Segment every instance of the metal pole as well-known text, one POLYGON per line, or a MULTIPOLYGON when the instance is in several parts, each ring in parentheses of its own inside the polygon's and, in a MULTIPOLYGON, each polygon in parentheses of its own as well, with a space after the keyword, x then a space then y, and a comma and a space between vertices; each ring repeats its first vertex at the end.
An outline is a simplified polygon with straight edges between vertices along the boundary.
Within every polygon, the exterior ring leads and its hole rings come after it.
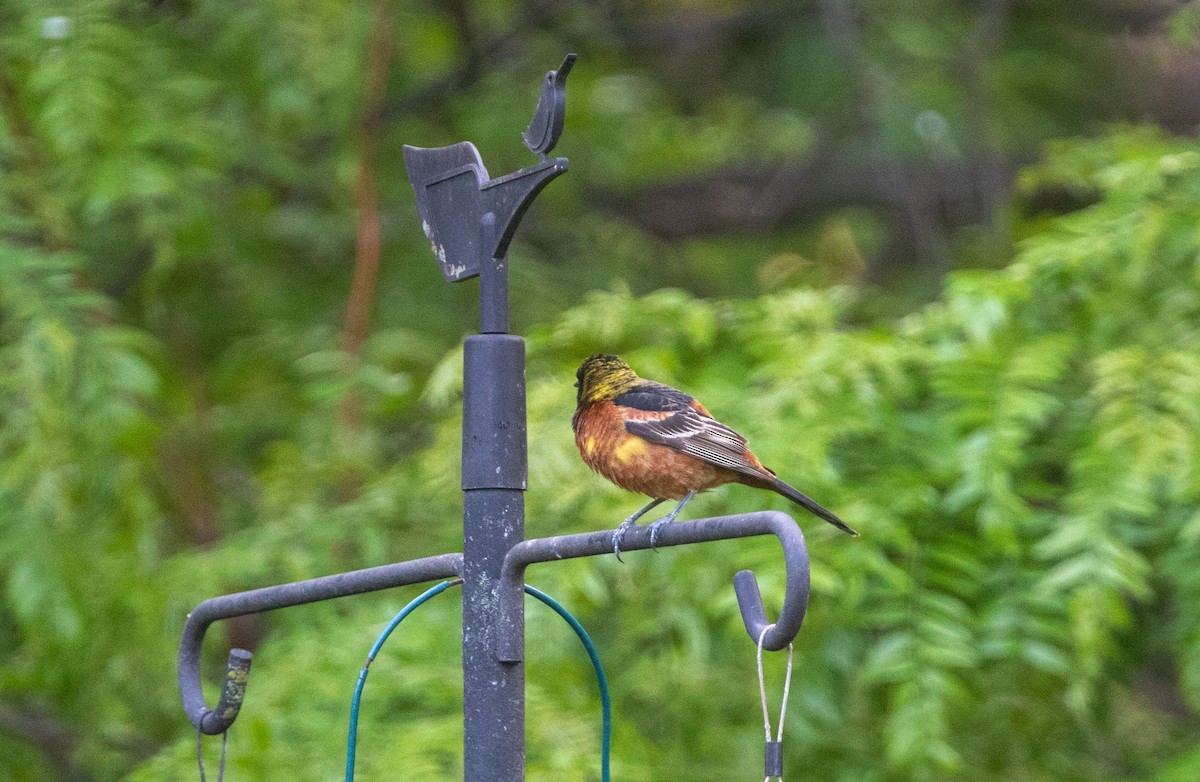
MULTIPOLYGON (((464 523, 463 580, 464 782, 522 782, 524 778, 524 663, 501 663, 494 653, 498 584, 505 555, 524 535, 524 496, 527 474, 524 340, 511 334, 487 333, 468 336, 464 348, 463 457, 464 523)), ((507 295, 507 285, 481 283, 481 297, 507 295)), ((507 303, 481 301, 481 313, 506 312, 507 303)), ((493 283, 506 283, 506 268, 492 268, 493 283)), ((521 604, 510 610, 522 611, 521 604)), ((488 281, 489 269, 482 274, 488 281)))
MULTIPOLYGON (((485 258, 481 264, 480 283, 480 332, 486 334, 506 334, 509 330, 509 289, 506 256, 485 258)), ((487 212, 482 217, 480 227, 484 246, 492 246, 495 242, 496 218, 495 212, 487 212)))

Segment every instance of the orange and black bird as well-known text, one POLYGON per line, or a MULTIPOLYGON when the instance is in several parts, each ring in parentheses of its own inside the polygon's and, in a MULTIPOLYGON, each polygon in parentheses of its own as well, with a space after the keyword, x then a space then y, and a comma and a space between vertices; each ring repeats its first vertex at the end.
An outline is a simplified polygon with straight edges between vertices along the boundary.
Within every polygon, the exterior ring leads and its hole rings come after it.
POLYGON ((733 482, 777 492, 845 532, 858 534, 838 517, 779 478, 751 452, 744 437, 715 419, 698 400, 670 386, 640 378, 624 360, 610 354, 596 354, 586 359, 577 370, 577 406, 572 421, 577 446, 585 463, 617 486, 652 497, 652 501, 626 519, 613 535, 614 554, 620 555, 620 543, 627 529, 648 511, 668 499, 680 501, 670 513, 651 525, 651 543, 653 547, 657 528, 674 520, 686 504, 699 492, 733 482))

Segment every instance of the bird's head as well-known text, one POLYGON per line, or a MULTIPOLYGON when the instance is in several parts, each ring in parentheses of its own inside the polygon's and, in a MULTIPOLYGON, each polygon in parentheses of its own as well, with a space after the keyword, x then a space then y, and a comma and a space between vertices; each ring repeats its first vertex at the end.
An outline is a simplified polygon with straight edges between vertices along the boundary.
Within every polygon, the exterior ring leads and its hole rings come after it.
POLYGON ((639 378, 626 362, 616 356, 605 354, 595 354, 586 359, 577 370, 577 402, 581 404, 609 400, 631 389, 637 382, 639 378))

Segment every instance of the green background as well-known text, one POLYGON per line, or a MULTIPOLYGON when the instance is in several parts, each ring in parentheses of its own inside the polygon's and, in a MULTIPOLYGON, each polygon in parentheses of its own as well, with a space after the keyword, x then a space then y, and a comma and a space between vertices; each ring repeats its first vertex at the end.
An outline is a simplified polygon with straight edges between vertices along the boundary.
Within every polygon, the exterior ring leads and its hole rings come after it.
MULTIPOLYGON (((112 0, 2 3, 0 23, 0 778, 18 780, 196 779, 194 737, 180 707, 173 666, 185 612, 207 596, 460 549, 460 339, 475 328, 475 283, 443 284, 418 225, 399 147, 473 141, 497 176, 536 160, 519 142, 544 72, 576 50, 560 153, 572 166, 539 197, 511 250, 514 330, 529 338, 530 537, 610 528, 643 502, 588 473, 572 445, 573 370, 590 352, 619 352, 643 375, 682 387, 749 438, 762 460, 863 533, 853 540, 773 495, 733 486, 700 497, 691 517, 772 508, 794 512, 809 538, 813 596, 798 646, 785 742, 788 779, 1177 782, 1200 778, 1200 180, 1197 6, 1166 1, 932 0, 525 2, 112 0)), ((759 573, 770 613, 783 587, 776 544, 755 539, 533 568, 529 581, 565 602, 595 637, 615 699, 614 779, 756 780, 763 751, 753 645, 742 631, 729 577, 746 566, 759 573)), ((230 735, 229 780, 339 780, 354 678, 375 636, 417 587, 214 625, 205 656, 213 703, 228 646, 256 649, 247 702, 230 735)), ((408 621, 372 667, 360 728, 359 779, 452 780, 462 777, 458 601, 445 596, 408 621)), ((599 779, 599 705, 588 660, 557 616, 529 606, 528 779, 599 779)), ((783 657, 769 656, 768 691, 781 690, 783 657)), ((205 743, 212 777, 219 742, 205 743)))

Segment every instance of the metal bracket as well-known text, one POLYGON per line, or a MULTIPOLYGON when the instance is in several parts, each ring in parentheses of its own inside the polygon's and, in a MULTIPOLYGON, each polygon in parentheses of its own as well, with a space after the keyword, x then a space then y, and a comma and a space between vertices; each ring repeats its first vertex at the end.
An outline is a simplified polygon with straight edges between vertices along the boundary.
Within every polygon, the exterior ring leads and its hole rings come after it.
POLYGON ((456 553, 441 555, 268 587, 212 598, 201 602, 188 616, 181 639, 178 663, 178 678, 185 711, 192 724, 205 734, 214 735, 225 732, 237 717, 246 690, 252 654, 242 648, 230 651, 225 683, 217 707, 211 710, 204 700, 200 667, 204 636, 210 624, 219 620, 444 578, 461 576, 463 555, 456 553))
MULTIPOLYGON (((463 554, 451 553, 205 599, 188 616, 180 644, 178 675, 185 710, 190 721, 205 734, 216 735, 228 729, 239 713, 249 676, 251 653, 237 648, 230 652, 225 682, 217 707, 209 708, 203 697, 200 663, 205 633, 213 621, 462 575, 463 554)), ((775 510, 693 520, 663 526, 658 533, 659 548, 773 534, 783 549, 786 578, 784 601, 778 618, 764 640, 764 649, 784 649, 799 633, 806 611, 810 585, 809 561, 804 535, 792 517, 775 510)), ((527 540, 512 547, 505 558, 499 587, 495 651, 501 662, 520 662, 523 658, 524 611, 522 595, 525 568, 534 563, 611 554, 612 529, 594 532, 527 540)), ((734 586, 746 631, 754 641, 769 623, 754 572, 745 569, 734 576, 734 586)), ((633 527, 621 542, 625 553, 650 548, 649 527, 633 527)))

